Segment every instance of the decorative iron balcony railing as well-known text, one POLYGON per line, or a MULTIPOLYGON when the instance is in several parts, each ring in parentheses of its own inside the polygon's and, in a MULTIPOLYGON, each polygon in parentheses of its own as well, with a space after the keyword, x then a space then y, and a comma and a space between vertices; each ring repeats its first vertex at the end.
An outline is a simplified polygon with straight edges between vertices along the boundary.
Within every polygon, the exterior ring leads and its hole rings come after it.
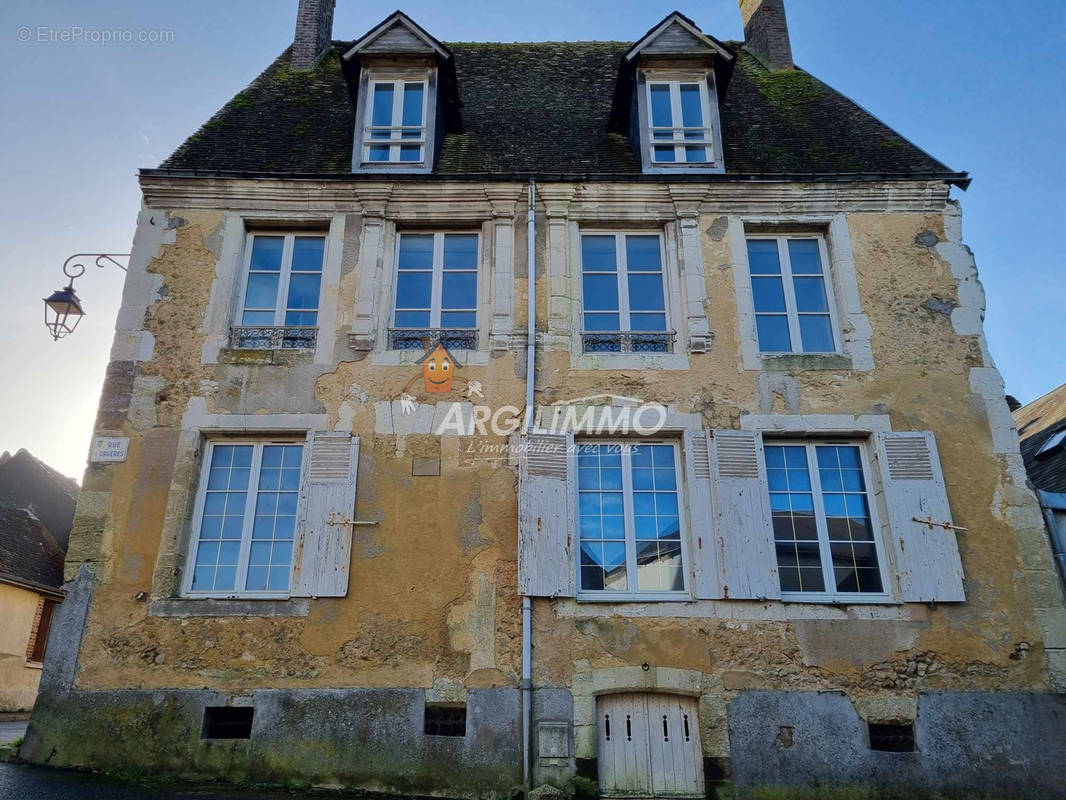
POLYGON ((230 347, 236 349, 314 349, 317 341, 317 326, 235 326, 230 328, 230 347))
POLYGON ((597 331, 586 331, 581 334, 584 353, 608 353, 612 352, 631 353, 672 353, 675 335, 675 331, 659 332, 597 331))
POLYGON ((478 329, 415 328, 389 328, 389 348, 400 350, 424 350, 439 343, 450 349, 477 349, 478 329))

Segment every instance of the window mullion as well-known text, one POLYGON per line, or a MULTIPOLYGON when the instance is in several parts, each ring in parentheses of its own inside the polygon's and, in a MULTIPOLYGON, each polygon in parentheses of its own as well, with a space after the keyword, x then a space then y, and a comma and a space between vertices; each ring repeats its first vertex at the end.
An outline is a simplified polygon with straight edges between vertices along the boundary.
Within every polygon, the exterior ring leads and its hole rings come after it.
MULTIPOLYGON (((671 139, 677 140, 678 132, 678 128, 683 125, 683 119, 680 96, 680 81, 670 81, 671 119, 671 139)), ((684 162, 687 158, 684 146, 675 144, 674 146, 675 154, 675 162, 684 162)), ((684 131, 680 133, 684 138, 684 131)))
POLYGON ((432 263, 430 327, 438 329, 441 325, 442 292, 443 278, 443 263, 444 233, 435 233, 434 238, 432 263))
POLYGON ((638 591, 635 534, 635 527, 633 507, 633 494, 630 444, 614 444, 620 448, 620 461, 622 466, 624 531, 626 552, 627 586, 627 591, 632 593, 638 591))
POLYGON ((805 448, 812 489, 816 526, 818 537, 825 590, 826 594, 836 594, 836 585, 832 562, 832 556, 817 459, 816 444, 808 443, 805 448))
POLYGON ((682 457, 686 459, 691 457, 690 453, 681 454, 681 447, 673 444, 675 479, 675 496, 678 504, 681 569, 684 591, 690 591, 692 584, 688 570, 688 547, 690 543, 691 535, 690 521, 688 515, 688 498, 694 489, 685 478, 687 474, 682 463, 682 457))
POLYGON ((619 326, 621 331, 631 332, 628 287, 628 267, 625 250, 625 234, 615 234, 616 254, 616 267, 618 286, 619 326))
POLYGON ((787 317, 790 334, 792 352, 803 352, 803 348, 793 278, 786 237, 777 237, 777 242, 782 275, 782 284, 785 300, 787 317))
MULTIPOLYGON (((396 141, 402 138, 402 134, 398 129, 402 122, 403 96, 406 90, 406 86, 405 82, 401 80, 394 81, 393 103, 391 111, 392 130, 388 133, 390 142, 396 141)), ((400 161, 400 144, 390 144, 390 161, 400 161)))
POLYGON ((242 527, 241 542, 235 584, 235 591, 239 593, 245 591, 247 579, 247 570, 250 553, 251 536, 253 527, 258 494, 259 474, 261 466, 263 443, 254 443, 253 448, 252 459, 242 527))
POLYGON ((818 237, 817 241, 819 252, 822 279, 830 321, 831 334, 833 338, 834 352, 843 352, 842 334, 838 326, 837 310, 830 271, 826 241, 824 237, 818 237))
POLYGON ((278 278, 278 294, 275 301, 274 316, 274 325, 279 326, 285 325, 285 317, 287 306, 288 290, 295 236, 287 233, 284 237, 282 255, 278 278))

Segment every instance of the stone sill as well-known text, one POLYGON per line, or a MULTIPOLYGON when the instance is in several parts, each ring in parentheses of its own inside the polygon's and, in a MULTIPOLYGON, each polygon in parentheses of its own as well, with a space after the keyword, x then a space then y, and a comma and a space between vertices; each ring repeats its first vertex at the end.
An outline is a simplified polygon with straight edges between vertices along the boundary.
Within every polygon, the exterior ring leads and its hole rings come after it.
POLYGON ((853 370, 853 362, 851 356, 846 354, 783 354, 779 355, 760 355, 762 371, 803 371, 826 370, 853 370))
POLYGON ((245 348, 223 348, 218 352, 217 363, 235 365, 267 365, 286 366, 304 363, 312 363, 314 356, 314 349, 303 348, 259 349, 245 348))
POLYGON ((309 600, 304 598, 283 600, 215 599, 181 599, 176 598, 152 601, 148 609, 149 616, 160 617, 227 617, 232 616, 255 617, 303 617, 309 615, 309 600))

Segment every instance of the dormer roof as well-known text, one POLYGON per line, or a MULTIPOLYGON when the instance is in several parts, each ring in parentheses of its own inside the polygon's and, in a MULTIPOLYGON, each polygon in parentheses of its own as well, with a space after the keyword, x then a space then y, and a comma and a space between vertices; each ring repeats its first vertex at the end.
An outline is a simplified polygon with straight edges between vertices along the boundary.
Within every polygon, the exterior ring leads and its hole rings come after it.
POLYGON ((452 55, 444 45, 401 11, 397 10, 353 43, 343 54, 343 59, 347 60, 359 54, 388 55, 435 55, 445 60, 451 59, 452 55))
POLYGON ((624 54, 625 62, 631 62, 641 55, 682 56, 717 56, 729 61, 733 61, 733 55, 724 44, 705 34, 696 26, 694 22, 677 11, 674 11, 653 27, 624 54))

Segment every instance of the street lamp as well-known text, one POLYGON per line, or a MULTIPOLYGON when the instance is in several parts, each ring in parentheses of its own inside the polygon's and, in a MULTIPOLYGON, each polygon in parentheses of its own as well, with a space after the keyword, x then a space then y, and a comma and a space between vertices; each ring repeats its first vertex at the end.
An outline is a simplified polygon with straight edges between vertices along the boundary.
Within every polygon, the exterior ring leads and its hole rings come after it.
POLYGON ((96 267, 103 268, 110 263, 126 272, 127 268, 114 259, 129 256, 129 254, 76 254, 71 256, 64 262, 62 270, 69 280, 67 286, 54 292, 44 300, 45 306, 45 323, 52 338, 57 341, 72 333, 85 313, 80 301, 74 289, 74 280, 84 274, 86 268, 82 263, 70 263, 79 258, 94 258, 96 267))

